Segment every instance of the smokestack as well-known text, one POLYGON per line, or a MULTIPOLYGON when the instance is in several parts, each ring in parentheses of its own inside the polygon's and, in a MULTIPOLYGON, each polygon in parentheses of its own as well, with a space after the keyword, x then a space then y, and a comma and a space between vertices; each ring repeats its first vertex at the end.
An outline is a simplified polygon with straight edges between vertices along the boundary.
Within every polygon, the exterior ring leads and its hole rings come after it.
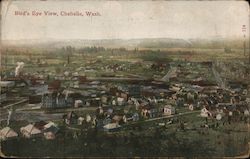
POLYGON ((15 69, 15 77, 19 76, 21 71, 22 71, 22 70, 24 66, 24 62, 17 62, 17 67, 15 69))

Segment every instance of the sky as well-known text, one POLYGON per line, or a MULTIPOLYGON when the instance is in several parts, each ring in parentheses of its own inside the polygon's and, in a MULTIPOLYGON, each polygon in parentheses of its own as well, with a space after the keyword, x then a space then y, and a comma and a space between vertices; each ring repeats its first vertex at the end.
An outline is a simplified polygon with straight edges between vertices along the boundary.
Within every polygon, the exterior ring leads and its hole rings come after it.
POLYGON ((37 39, 122 39, 149 38, 181 38, 185 39, 194 38, 210 38, 219 37, 224 38, 243 37, 243 34, 249 35, 249 6, 247 2, 243 1, 73 1, 57 1, 53 0, 41 1, 20 1, 22 0, 13 1, 5 0, 1 6, 2 21, 1 22, 1 40, 8 40, 37 39), (85 11, 98 12, 101 16, 61 16, 60 11, 71 12, 83 12, 85 15, 85 11), (42 12, 42 16, 20 16, 14 15, 15 11, 26 11, 30 13, 34 11, 42 12), (44 11, 58 12, 58 16, 45 16, 44 11), (246 25, 246 32, 242 33, 242 25, 246 25))

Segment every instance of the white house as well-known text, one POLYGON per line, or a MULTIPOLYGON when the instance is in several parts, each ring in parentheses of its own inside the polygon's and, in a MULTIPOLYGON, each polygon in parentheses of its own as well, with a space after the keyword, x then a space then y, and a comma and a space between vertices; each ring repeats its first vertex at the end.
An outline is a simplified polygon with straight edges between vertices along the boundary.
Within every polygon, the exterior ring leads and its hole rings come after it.
POLYGON ((121 106, 125 104, 125 99, 120 97, 118 97, 117 99, 117 103, 120 107, 121 106))
POLYGON ((0 140, 5 140, 11 138, 17 137, 18 135, 14 130, 9 127, 6 127, 1 130, 0 131, 0 140))
POLYGON ((174 107, 170 105, 166 105, 163 109, 163 115, 171 115, 175 114, 175 107, 174 107))
POLYGON ((74 107, 76 107, 77 108, 82 106, 83 104, 82 100, 75 100, 74 107))
POLYGON ((212 114, 204 107, 205 108, 201 109, 201 114, 200 112, 201 117, 208 117, 210 115, 208 114, 212 114))
POLYGON ((188 108, 189 106, 189 110, 193 111, 194 109, 194 108, 193 104, 189 104, 188 108))
POLYGON ((41 130, 40 130, 33 125, 31 124, 26 125, 28 126, 22 127, 21 126, 20 131, 24 137, 28 138, 32 138, 31 137, 40 135, 42 133, 41 130))
POLYGON ((79 117, 78 120, 78 125, 82 125, 85 119, 83 117, 79 117))

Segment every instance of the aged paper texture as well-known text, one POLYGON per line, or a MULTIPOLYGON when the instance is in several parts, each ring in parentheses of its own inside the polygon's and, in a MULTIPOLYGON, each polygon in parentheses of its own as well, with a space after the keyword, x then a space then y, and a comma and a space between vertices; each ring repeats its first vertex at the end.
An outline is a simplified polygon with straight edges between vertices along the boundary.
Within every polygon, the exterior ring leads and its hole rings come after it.
POLYGON ((53 158, 122 157, 143 157, 220 158, 224 157, 235 158, 249 158, 250 134, 249 130, 250 92, 249 8, 249 3, 245 1, 145 1, 124 1, 50 0, 2 0, 1 5, 1 18, 0 109, 0 141, 1 157, 38 158, 49 157, 53 158))

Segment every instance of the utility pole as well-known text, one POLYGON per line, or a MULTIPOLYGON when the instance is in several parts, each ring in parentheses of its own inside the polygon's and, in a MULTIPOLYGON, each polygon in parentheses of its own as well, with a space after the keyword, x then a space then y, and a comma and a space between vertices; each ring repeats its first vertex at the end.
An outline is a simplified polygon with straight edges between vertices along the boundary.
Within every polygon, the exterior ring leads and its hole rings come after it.
MULTIPOLYGON (((250 40, 248 35, 248 47, 249 59, 249 66, 250 64, 250 43, 249 42, 250 40)), ((248 18, 250 21, 250 15, 249 13, 249 18, 248 18)), ((250 26, 250 22, 249 20, 249 24, 250 26)), ((249 36, 249 32, 248 30, 248 34, 249 36)))
POLYGON ((244 56, 246 56, 246 48, 245 35, 246 29, 246 25, 242 25, 243 39, 244 37, 243 41, 244 39, 243 46, 244 56))
POLYGON ((243 45, 244 49, 244 56, 246 56, 246 45, 245 34, 244 36, 244 41, 243 45))
MULTIPOLYGON (((244 53, 244 56, 248 56, 246 54, 246 34, 245 36, 246 30, 246 25, 242 25, 242 30, 244 39, 243 46, 244 51, 243 49, 244 53)), ((249 59, 249 65, 250 63, 250 51, 248 48, 248 50, 249 56, 248 54, 249 58, 248 61, 249 59)))

